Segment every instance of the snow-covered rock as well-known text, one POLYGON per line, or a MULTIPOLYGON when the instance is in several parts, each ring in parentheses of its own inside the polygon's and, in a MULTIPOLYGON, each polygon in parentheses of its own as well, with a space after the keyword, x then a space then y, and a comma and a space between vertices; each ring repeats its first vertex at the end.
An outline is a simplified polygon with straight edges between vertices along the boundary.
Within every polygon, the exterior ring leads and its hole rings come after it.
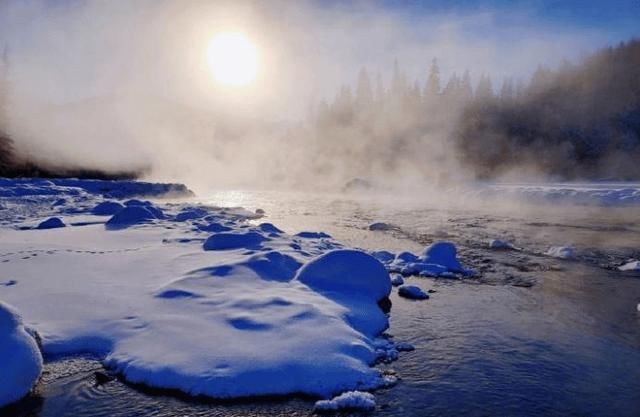
POLYGON ((438 277, 447 278, 457 278, 461 275, 469 276, 474 274, 474 271, 464 268, 457 258, 457 251, 455 246, 450 242, 441 241, 437 242, 426 248, 421 256, 419 257, 409 252, 402 252, 397 255, 394 260, 386 264, 389 271, 399 273, 406 276, 438 277))
POLYGON ((64 227, 66 226, 62 220, 60 218, 56 217, 52 217, 38 224, 37 229, 51 229, 64 227))
MULTIPOLYGON (((19 284, 8 280, 1 298, 19 307, 24 318, 35 325, 45 354, 60 355, 88 352, 104 358, 104 365, 129 381, 154 387, 180 390, 188 394, 224 398, 301 393, 325 398, 350 390, 369 390, 388 385, 391 380, 373 367, 380 356, 376 341, 388 326, 388 318, 377 302, 389 295, 391 284, 387 271, 379 261, 364 252, 335 249, 342 246, 321 231, 306 238, 288 235, 273 225, 246 221, 260 216, 241 208, 203 208, 209 213, 192 221, 176 221, 176 214, 194 208, 170 203, 162 206, 142 200, 130 201, 108 220, 107 229, 122 229, 115 233, 106 232, 103 225, 87 218, 105 195, 80 189, 58 190, 54 184, 40 181, 26 185, 51 194, 17 199, 11 196, 10 214, 3 210, 0 250, 7 258, 2 264, 2 275, 16 277, 19 284), (64 209, 65 220, 79 225, 38 234, 15 229, 13 219, 27 224, 64 209), (50 254, 14 261, 20 254, 37 247, 51 248, 50 254), (61 194, 68 202, 57 208, 50 205, 61 194), (145 227, 126 227, 144 222, 145 227)), ((397 357, 398 351, 392 347, 385 350, 386 358, 397 357)), ((5 376, 0 356, 0 381, 5 376)))
POLYGON ((218 233, 211 236, 204 242, 203 248, 208 251, 213 250, 228 250, 245 248, 243 249, 255 249, 259 247, 261 243, 269 239, 261 234, 254 231, 245 231, 247 232, 225 233, 218 233))
POLYGON ((434 264, 443 266, 452 272, 465 272, 465 270, 457 259, 457 249, 453 243, 445 241, 439 241, 441 242, 436 242, 426 248, 421 258, 425 264, 434 264))
POLYGON ((407 342, 400 342, 395 344, 395 348, 400 352, 405 352, 414 351, 415 349, 415 347, 411 344, 407 342))
POLYGON ((518 250, 518 248, 516 247, 511 243, 507 241, 498 239, 491 239, 488 244, 488 245, 490 249, 499 250, 518 250))
POLYGON ((103 216, 107 216, 107 215, 111 216, 115 214, 119 211, 125 208, 125 206, 118 202, 112 201, 105 201, 98 204, 92 209, 91 213, 95 215, 103 216))
POLYGON ((382 222, 377 222, 369 225, 368 228, 371 231, 385 231, 392 230, 394 227, 392 225, 382 222))
POLYGON ((548 257, 549 256, 562 259, 574 259, 576 256, 576 252, 574 248, 570 246, 555 246, 548 249, 545 253, 548 257))
POLYGON ((119 211, 106 222, 106 227, 109 229, 125 228, 134 225, 148 222, 157 218, 147 207, 143 206, 134 205, 132 206, 128 206, 119 211))
POLYGON ((388 251, 382 250, 378 251, 374 251, 370 253, 370 254, 384 264, 387 264, 391 262, 395 259, 395 255, 392 253, 388 251))
POLYGON ((399 274, 395 273, 391 275, 391 284, 394 286, 399 286, 404 284, 404 280, 401 274, 399 274))
POLYGON ((408 285, 403 285, 398 288, 398 295, 405 298, 417 300, 421 300, 428 299, 429 295, 420 288, 416 286, 408 285))
POLYGON ((331 236, 323 232, 316 232, 302 231, 304 232, 297 233, 295 236, 302 238, 309 239, 316 239, 331 238, 331 236))
POLYGON ((42 370, 43 360, 35 339, 25 330, 20 317, 15 310, 0 301, 0 407, 16 402, 29 393, 39 378, 42 370))
POLYGON ((625 271, 640 272, 640 261, 636 260, 635 260, 625 263, 625 264, 618 267, 618 270, 623 271, 625 271))
POLYGON ((201 218, 207 216, 209 212, 205 209, 197 207, 195 208, 188 208, 183 210, 175 216, 175 221, 182 222, 189 220, 193 220, 201 218))
POLYGON ((359 410, 370 411, 374 410, 376 406, 375 397, 373 394, 367 392, 355 391, 349 391, 339 395, 329 400, 322 400, 315 402, 314 411, 321 412, 333 412, 341 410, 359 410))
POLYGON ((313 289, 325 294, 341 293, 366 297, 372 301, 376 302, 387 297, 391 290, 391 284, 388 272, 378 260, 362 251, 343 249, 328 252, 308 263, 300 269, 296 279, 313 289))

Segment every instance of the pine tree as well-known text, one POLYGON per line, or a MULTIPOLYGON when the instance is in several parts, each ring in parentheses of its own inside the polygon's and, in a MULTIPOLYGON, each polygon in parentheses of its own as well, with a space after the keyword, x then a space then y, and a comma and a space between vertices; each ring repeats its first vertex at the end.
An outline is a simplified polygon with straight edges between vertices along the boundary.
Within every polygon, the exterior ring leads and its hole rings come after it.
POLYGON ((430 68, 429 73, 425 87, 424 92, 425 99, 429 100, 439 95, 441 90, 440 81, 440 71, 436 57, 432 61, 430 68))
POLYGON ((358 83, 356 91, 356 107, 358 111, 364 111, 369 108, 373 103, 373 92, 370 79, 367 70, 363 67, 360 71, 358 78, 358 83))
POLYGON ((482 74, 478 83, 476 90, 475 99, 478 101, 487 101, 493 99, 494 95, 493 89, 490 77, 482 74))
POLYGON ((461 81, 460 88, 460 98, 466 102, 470 101, 473 97, 473 89, 471 83, 471 79, 470 75, 469 70, 465 70, 461 81))

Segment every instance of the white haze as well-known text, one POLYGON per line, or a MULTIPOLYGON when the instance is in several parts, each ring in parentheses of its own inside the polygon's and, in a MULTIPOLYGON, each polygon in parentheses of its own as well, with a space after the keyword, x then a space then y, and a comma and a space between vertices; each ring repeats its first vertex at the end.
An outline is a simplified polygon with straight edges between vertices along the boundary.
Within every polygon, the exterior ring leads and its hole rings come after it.
MULTIPOLYGON (((354 83, 359 69, 365 65, 373 75, 379 71, 387 81, 395 58, 411 80, 423 81, 432 57, 439 58, 444 83, 451 72, 469 69, 476 79, 482 73, 491 74, 495 82, 508 75, 526 79, 539 63, 553 66, 565 59, 574 59, 609 41, 603 33, 540 24, 529 20, 527 10, 505 12, 443 13, 415 16, 374 6, 369 2, 323 8, 321 2, 148 0, 125 1, 58 1, 4 0, 0 5, 0 47, 8 45, 10 94, 7 107, 9 131, 18 149, 40 160, 57 164, 115 170, 150 167, 150 179, 183 181, 198 189, 215 186, 321 185, 327 180, 307 175, 304 167, 318 156, 306 150, 306 130, 300 127, 312 102, 332 98, 342 83, 354 83), (258 80, 249 87, 237 89, 217 87, 207 66, 206 53, 209 40, 218 32, 240 30, 257 43, 263 65, 258 80)), ((332 178, 338 184, 353 172, 338 170, 349 174, 332 178)), ((336 164, 350 165, 348 156, 336 164)), ((439 170, 456 169, 443 163, 439 170)))

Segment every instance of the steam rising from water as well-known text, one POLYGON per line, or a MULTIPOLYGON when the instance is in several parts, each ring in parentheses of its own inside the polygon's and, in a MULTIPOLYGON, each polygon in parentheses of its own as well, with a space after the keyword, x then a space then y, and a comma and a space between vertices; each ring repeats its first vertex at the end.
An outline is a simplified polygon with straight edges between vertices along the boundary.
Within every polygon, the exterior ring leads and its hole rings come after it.
MULTIPOLYGON (((145 168, 153 179, 187 182, 197 189, 214 186, 238 186, 337 185, 357 175, 386 177, 412 182, 425 179, 423 171, 414 168, 423 163, 440 177, 451 177, 450 172, 465 173, 455 162, 455 155, 444 140, 448 131, 430 131, 428 137, 430 145, 416 164, 392 170, 374 169, 358 172, 353 155, 332 152, 322 155, 312 152, 310 128, 304 123, 311 103, 324 99, 332 100, 341 83, 353 83, 362 65, 387 82, 396 58, 409 78, 424 81, 431 58, 438 57, 445 81, 451 72, 490 73, 497 81, 508 75, 527 79, 539 63, 555 65, 565 58, 573 59, 606 42, 605 34, 541 25, 527 18, 527 10, 450 12, 413 16, 366 2, 342 5, 323 6, 321 2, 259 1, 166 1, 107 2, 72 0, 62 2, 6 0, 0 6, 0 44, 8 47, 8 129, 19 151, 49 163, 113 170, 145 168), (205 56, 211 38, 224 31, 241 31, 257 42, 262 54, 262 72, 251 88, 237 89, 216 85, 205 56), (319 175, 308 168, 325 157, 333 168, 319 175)), ((359 135, 346 135, 365 161, 370 150, 359 135)), ((405 160, 415 160, 414 149, 393 151, 407 153, 405 160)), ((405 117, 400 111, 394 117, 405 117)))

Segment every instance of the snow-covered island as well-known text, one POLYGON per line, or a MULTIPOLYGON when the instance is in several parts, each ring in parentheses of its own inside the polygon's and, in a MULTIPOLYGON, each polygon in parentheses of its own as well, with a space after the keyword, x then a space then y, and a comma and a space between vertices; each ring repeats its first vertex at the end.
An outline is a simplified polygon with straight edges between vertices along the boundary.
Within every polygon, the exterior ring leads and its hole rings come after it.
MULTIPOLYGON (((388 327, 388 317, 381 307, 392 290, 389 271, 406 274, 453 277, 472 274, 457 261, 455 247, 447 242, 436 243, 419 256, 406 252, 399 254, 348 249, 321 231, 290 235, 261 219, 262 214, 239 208, 211 207, 159 199, 153 202, 133 197, 189 196, 186 186, 132 182, 4 180, 0 183, 0 337, 1 341, 0 368, 12 370, 21 380, 0 378, 0 407, 12 403, 29 392, 42 368, 42 359, 85 353, 95 355, 105 366, 131 382, 157 388, 176 389, 190 395, 229 398, 271 395, 308 394, 324 400, 348 391, 367 391, 394 383, 374 365, 396 359, 400 349, 383 333, 388 327)), ((367 401, 349 402, 372 408, 372 397, 359 395, 367 401)))

